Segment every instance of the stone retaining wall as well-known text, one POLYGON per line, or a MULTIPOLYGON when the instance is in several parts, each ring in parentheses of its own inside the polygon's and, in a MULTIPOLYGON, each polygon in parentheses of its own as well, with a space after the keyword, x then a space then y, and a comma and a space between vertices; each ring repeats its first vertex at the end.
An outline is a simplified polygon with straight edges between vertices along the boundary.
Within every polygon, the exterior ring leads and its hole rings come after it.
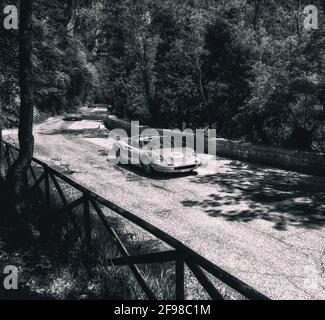
MULTIPOLYGON (((209 142, 211 145, 215 144, 216 148, 216 155, 252 162, 261 163, 273 166, 316 175, 325 176, 325 154, 316 154, 312 153, 286 149, 277 147, 273 147, 260 145, 238 141, 232 141, 224 139, 210 139, 209 142)), ((206 152, 208 151, 206 144, 206 152)))

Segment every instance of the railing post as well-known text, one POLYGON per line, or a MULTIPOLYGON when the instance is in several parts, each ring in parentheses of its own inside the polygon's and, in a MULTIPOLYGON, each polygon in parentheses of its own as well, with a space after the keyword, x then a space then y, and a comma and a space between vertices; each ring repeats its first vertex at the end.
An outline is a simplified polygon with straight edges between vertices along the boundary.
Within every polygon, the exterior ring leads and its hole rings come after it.
POLYGON ((88 197, 84 194, 83 210, 84 220, 85 237, 86 247, 89 252, 90 252, 91 246, 91 240, 92 242, 91 235, 91 227, 90 210, 89 201, 88 197))
POLYGON ((184 260, 180 259, 177 259, 176 262, 176 300, 185 300, 185 295, 184 276, 184 269, 185 265, 184 264, 184 260))

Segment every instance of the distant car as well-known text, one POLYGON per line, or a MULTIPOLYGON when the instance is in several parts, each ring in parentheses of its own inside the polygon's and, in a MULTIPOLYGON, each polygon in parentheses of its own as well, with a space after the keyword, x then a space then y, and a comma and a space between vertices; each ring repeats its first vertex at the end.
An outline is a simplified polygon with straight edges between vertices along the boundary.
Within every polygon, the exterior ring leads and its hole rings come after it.
POLYGON ((76 112, 78 113, 70 113, 65 115, 64 117, 64 121, 81 121, 83 120, 83 116, 82 113, 76 112))
POLYGON ((98 103, 99 104, 89 103, 87 107, 90 108, 97 108, 111 110, 112 108, 112 106, 108 104, 98 103))
POLYGON ((128 139, 122 139, 114 143, 111 153, 118 163, 130 163, 131 158, 133 160, 132 164, 142 167, 146 174, 150 174, 155 171, 165 173, 180 173, 191 172, 201 166, 202 164, 194 150, 191 148, 181 147, 177 147, 170 143, 170 147, 164 146, 165 137, 155 136, 145 137, 138 136, 128 139))

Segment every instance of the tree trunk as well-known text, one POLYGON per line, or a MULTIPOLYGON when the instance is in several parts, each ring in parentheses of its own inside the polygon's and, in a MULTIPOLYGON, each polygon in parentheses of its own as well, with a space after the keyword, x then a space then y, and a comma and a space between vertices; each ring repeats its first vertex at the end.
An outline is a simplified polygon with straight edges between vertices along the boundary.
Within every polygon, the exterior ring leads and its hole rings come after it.
POLYGON ((254 25, 254 29, 255 31, 257 30, 257 26, 259 11, 260 6, 261 2, 261 0, 257 0, 257 2, 255 4, 255 11, 253 25, 254 25))
POLYGON ((6 208, 7 204, 6 202, 7 200, 5 195, 6 185, 6 181, 4 159, 4 150, 3 146, 2 129, 3 124, 2 121, 2 104, 3 102, 0 95, 0 188, 1 200, 0 205, 2 209, 0 215, 0 227, 3 225, 4 221, 4 215, 5 215, 4 211, 6 211, 7 207, 6 208))
POLYGON ((202 78, 202 72, 198 56, 196 56, 195 61, 197 71, 198 83, 199 91, 201 98, 203 104, 205 109, 209 108, 208 107, 207 97, 206 99, 206 97, 204 88, 202 78))
POLYGON ((5 180, 5 167, 4 160, 5 162, 4 155, 3 141, 2 132, 3 125, 2 116, 2 102, 3 104, 1 97, 0 98, 0 185, 2 186, 5 180))
POLYGON ((147 55, 148 48, 146 39, 144 39, 143 42, 143 56, 141 56, 142 66, 142 74, 144 90, 145 98, 146 100, 147 110, 150 110, 152 115, 152 123, 157 124, 157 118, 158 114, 157 111, 153 105, 154 101, 151 88, 151 81, 150 77, 149 68, 148 53, 147 55))
POLYGON ((300 30, 301 26, 300 15, 299 13, 301 9, 302 3, 301 5, 301 0, 297 0, 297 9, 296 22, 297 34, 300 40, 301 36, 301 34, 300 30))
POLYGON ((20 148, 18 158, 11 168, 8 177, 8 186, 10 191, 13 214, 21 214, 23 207, 23 200, 24 192, 26 189, 26 175, 32 160, 34 145, 34 140, 32 132, 33 126, 33 107, 32 84, 32 6, 33 0, 20 0, 20 18, 19 51, 19 81, 21 102, 20 109, 19 131, 18 135, 20 148))

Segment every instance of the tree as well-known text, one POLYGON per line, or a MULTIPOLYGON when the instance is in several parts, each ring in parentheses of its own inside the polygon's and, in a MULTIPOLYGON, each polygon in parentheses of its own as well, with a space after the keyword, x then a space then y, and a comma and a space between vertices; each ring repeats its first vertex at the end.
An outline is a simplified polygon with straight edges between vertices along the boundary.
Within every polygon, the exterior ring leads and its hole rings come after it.
POLYGON ((19 46, 19 76, 20 96, 21 100, 19 122, 19 146, 20 146, 18 158, 11 167, 8 176, 8 183, 12 207, 14 215, 21 214, 23 209, 24 201, 24 194, 26 190, 26 175, 32 161, 34 145, 34 140, 32 132, 33 126, 33 103, 32 80, 32 12, 33 0, 21 0, 20 5, 19 46))

